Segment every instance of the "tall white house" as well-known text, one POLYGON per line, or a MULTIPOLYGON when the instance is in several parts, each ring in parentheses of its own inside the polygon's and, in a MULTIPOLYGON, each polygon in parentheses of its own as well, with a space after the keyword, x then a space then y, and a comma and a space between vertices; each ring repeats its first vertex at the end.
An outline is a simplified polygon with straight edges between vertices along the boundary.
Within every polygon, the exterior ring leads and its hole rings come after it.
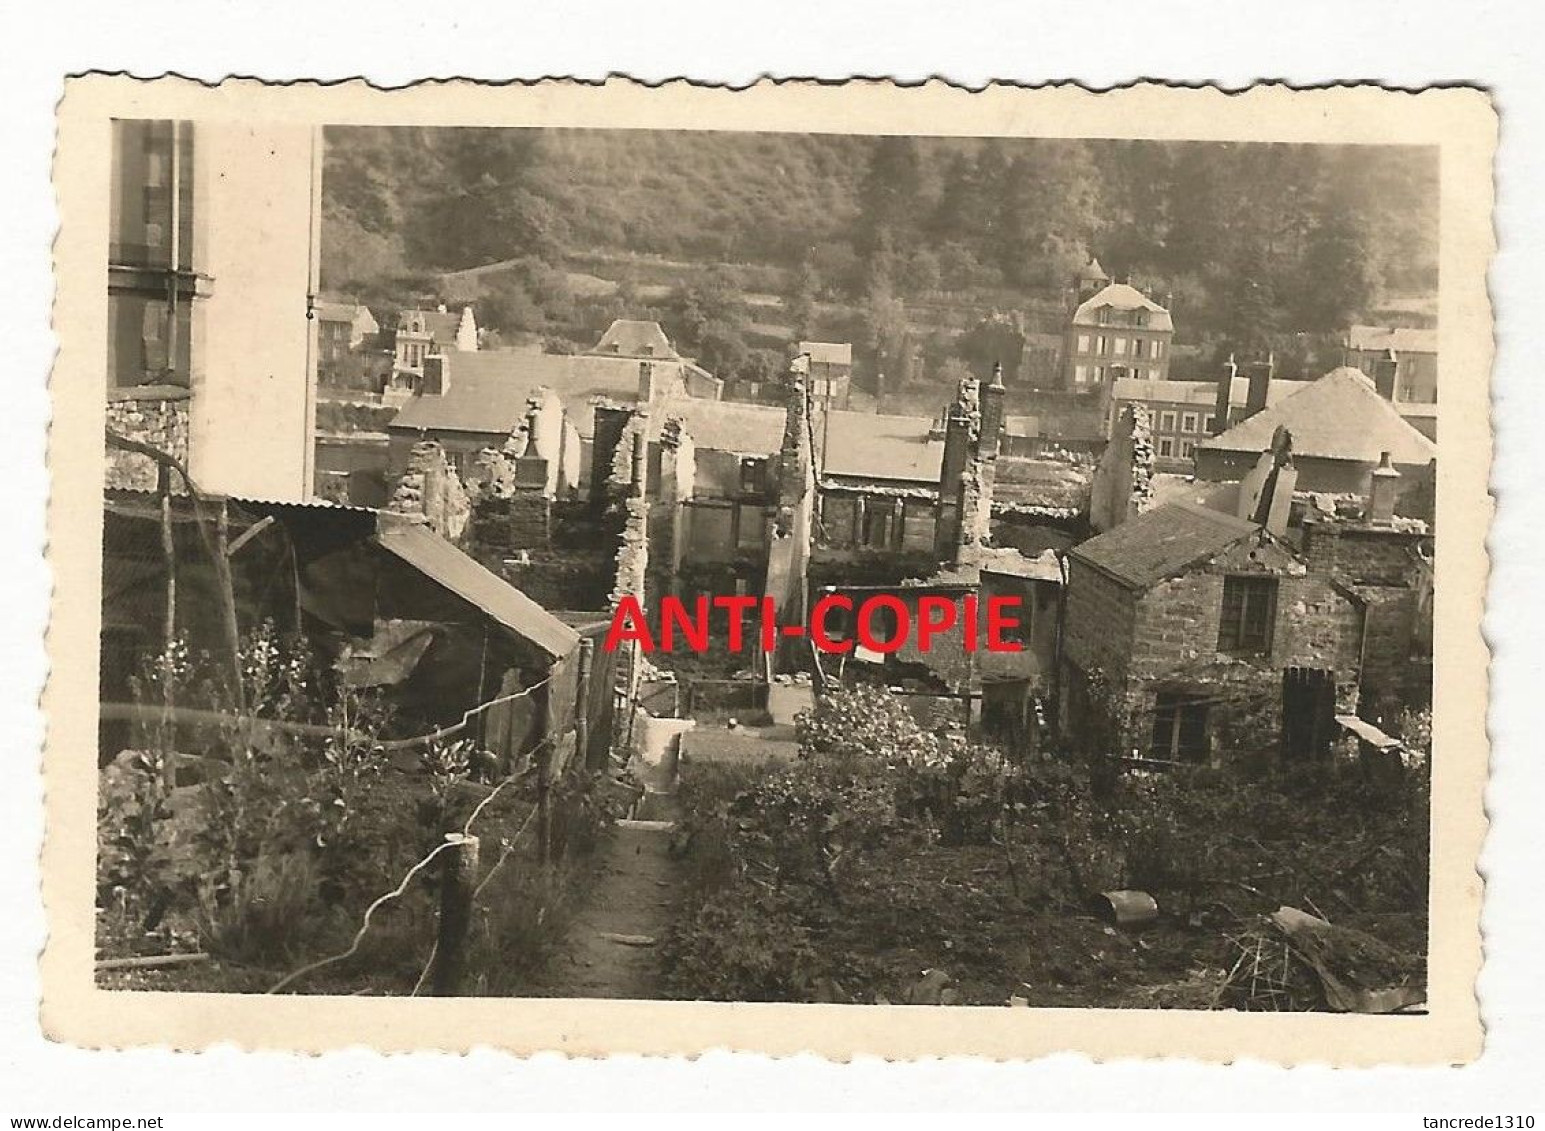
MULTIPOLYGON (((197 486, 206 492, 282 500, 305 500, 312 495, 313 428, 318 344, 314 307, 318 287, 321 160, 321 131, 308 126, 114 120, 108 273, 107 427, 113 432, 151 445, 185 461, 197 486)), ((158 475, 152 460, 109 447, 106 479, 109 488, 153 489, 158 475)))

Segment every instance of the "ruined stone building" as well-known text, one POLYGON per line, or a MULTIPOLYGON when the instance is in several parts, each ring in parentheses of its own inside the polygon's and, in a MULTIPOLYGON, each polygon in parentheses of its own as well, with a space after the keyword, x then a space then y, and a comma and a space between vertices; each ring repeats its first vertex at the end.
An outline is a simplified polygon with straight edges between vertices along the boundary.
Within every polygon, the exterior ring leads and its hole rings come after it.
POLYGON ((1281 539, 1252 522, 1191 504, 1175 503, 1153 509, 1077 546, 1069 554, 1061 666, 1061 727, 1075 745, 1165 762, 1204 762, 1251 757, 1311 758, 1326 752, 1334 736, 1334 715, 1356 710, 1362 661, 1363 611, 1359 599, 1332 575, 1315 569, 1281 539))
MULTIPOLYGON (((320 156, 320 132, 301 126, 252 127, 200 122, 115 120, 112 124, 112 161, 102 170, 110 206, 107 258, 106 425, 111 433, 147 444, 186 463, 196 483, 207 490, 298 500, 310 496, 313 476, 312 432, 317 351, 316 326, 309 307, 317 288, 314 241, 319 207, 312 171, 320 156)), ((148 457, 110 446, 107 455, 107 487, 154 490, 162 474, 148 457)))
POLYGON ((468 475, 483 449, 500 447, 528 417, 530 400, 541 389, 555 395, 567 420, 567 443, 572 450, 572 477, 564 484, 576 493, 585 490, 592 461, 593 403, 598 399, 627 404, 644 404, 675 398, 718 400, 722 383, 676 354, 656 323, 618 322, 604 335, 595 349, 580 355, 554 355, 519 348, 474 352, 450 351, 425 358, 422 383, 389 425, 388 476, 399 475, 411 445, 426 438, 440 442, 462 475, 468 475))

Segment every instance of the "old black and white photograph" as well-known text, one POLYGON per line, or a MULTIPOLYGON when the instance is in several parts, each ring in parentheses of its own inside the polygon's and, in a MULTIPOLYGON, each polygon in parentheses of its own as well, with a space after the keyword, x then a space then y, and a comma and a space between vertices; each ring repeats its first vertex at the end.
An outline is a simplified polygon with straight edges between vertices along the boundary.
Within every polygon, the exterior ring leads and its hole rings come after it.
POLYGON ((1435 782, 1445 758, 1484 775, 1485 749, 1434 749, 1440 446, 1485 397, 1483 368, 1451 362, 1440 314, 1443 148, 1436 143, 1001 133, 298 121, 223 114, 111 115, 99 125, 95 328, 74 357, 100 375, 101 505, 90 981, 98 995, 534 999, 1086 1010, 1423 1016, 1431 1010, 1435 782))

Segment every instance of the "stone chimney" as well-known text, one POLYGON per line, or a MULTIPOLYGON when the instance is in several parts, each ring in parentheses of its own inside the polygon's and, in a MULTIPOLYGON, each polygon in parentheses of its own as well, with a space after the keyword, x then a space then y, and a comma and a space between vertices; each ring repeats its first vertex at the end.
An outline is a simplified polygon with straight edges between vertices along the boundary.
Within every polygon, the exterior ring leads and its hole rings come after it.
POLYGON ((455 337, 455 350, 462 352, 476 352, 478 348, 478 330, 475 320, 473 309, 470 305, 463 308, 455 337))
POLYGON ((1248 384, 1247 400, 1243 420, 1248 418, 1267 408, 1269 390, 1274 368, 1274 357, 1270 355, 1264 360, 1251 361, 1245 367, 1248 384))
POLYGON ((1393 524, 1395 502, 1401 473, 1392 467, 1390 452, 1384 450, 1381 454, 1379 466, 1372 472, 1366 519, 1371 524, 1388 526, 1393 524))
POLYGON ((1291 512, 1292 500, 1297 480, 1297 470, 1293 461, 1291 432, 1279 425, 1274 434, 1271 447, 1262 453, 1255 466, 1240 482, 1237 515, 1265 528, 1271 533, 1280 536, 1285 536, 1291 512))
POLYGON ((1230 417, 1232 406, 1232 395, 1233 383, 1238 374, 1238 367, 1235 362, 1234 355, 1230 354, 1220 376, 1211 431, 1215 436, 1230 428, 1230 417))
POLYGON ((936 528, 936 556, 943 560, 953 560, 958 552, 962 534, 962 484, 974 445, 974 435, 980 424, 979 383, 974 377, 960 380, 957 396, 946 411, 939 492, 939 513, 936 528))
POLYGON ((632 409, 620 405, 602 402, 595 405, 591 457, 590 491, 592 504, 600 506, 609 501, 609 481, 612 475, 617 451, 632 414, 632 409))
POLYGON ((1000 374, 995 374, 994 382, 984 388, 976 378, 963 379, 946 420, 940 487, 940 508, 935 547, 939 557, 959 563, 968 547, 985 544, 990 539, 990 520, 997 459, 1003 423, 1003 387, 1000 374))
POLYGON ((638 388, 637 399, 642 404, 648 404, 653 398, 654 389, 653 366, 650 361, 640 361, 638 367, 638 388))
POLYGON ((424 395, 435 396, 445 395, 449 388, 451 377, 444 355, 436 354, 425 357, 423 364, 423 373, 419 389, 424 395))
POLYGON ((1374 363, 1372 375, 1376 390, 1381 397, 1389 401, 1394 402, 1397 368, 1397 360, 1392 356, 1378 358, 1374 363))
POLYGON ((1001 363, 995 363, 991 383, 981 390, 981 425, 977 443, 978 456, 994 461, 999 453, 1005 422, 1005 399, 1006 391, 1003 381, 1003 369, 1001 363))

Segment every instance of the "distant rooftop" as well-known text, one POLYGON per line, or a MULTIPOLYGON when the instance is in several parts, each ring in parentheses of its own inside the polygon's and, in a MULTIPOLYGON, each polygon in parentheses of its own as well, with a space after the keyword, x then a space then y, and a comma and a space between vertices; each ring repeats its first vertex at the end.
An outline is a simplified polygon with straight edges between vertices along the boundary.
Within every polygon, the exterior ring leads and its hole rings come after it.
POLYGON ((797 344, 797 353, 808 354, 812 363, 852 365, 852 347, 850 343, 836 343, 809 341, 802 341, 797 344))
POLYGON ((638 359, 649 358, 675 359, 679 356, 659 324, 655 321, 615 319, 594 347, 588 352, 593 355, 625 357, 638 359))
POLYGON ((786 424, 786 411, 778 407, 694 398, 673 398, 650 405, 648 436, 651 440, 658 439, 667 419, 679 420, 697 448, 728 452, 745 456, 771 455, 780 451, 786 424))
POLYGON ((1438 353, 1438 333, 1433 329, 1389 328, 1355 325, 1348 330, 1347 341, 1348 348, 1360 351, 1390 351, 1394 353, 1438 353))
POLYGON ((558 395, 582 435, 589 435, 593 428, 589 399, 598 396, 634 402, 638 394, 639 363, 636 359, 535 353, 523 350, 494 350, 471 353, 449 352, 442 359, 447 387, 442 394, 418 394, 406 403, 391 424, 391 429, 507 433, 525 419, 528 398, 540 388, 548 388, 558 395))
POLYGON ((1379 396, 1371 380, 1357 369, 1342 366, 1314 382, 1300 383, 1294 393, 1221 434, 1201 442, 1198 449, 1256 453, 1270 449, 1277 427, 1284 427, 1291 433, 1294 456, 1377 463, 1382 452, 1389 452, 1394 464, 1425 465, 1438 455, 1436 445, 1406 421, 1391 403, 1379 396))
MULTIPOLYGON (((1122 377, 1115 380, 1112 393, 1112 400, 1170 404, 1193 404, 1201 406, 1215 406, 1219 383, 1215 381, 1150 380, 1138 378, 1122 377)), ((1267 389, 1267 405, 1274 404, 1298 391, 1305 383, 1278 379, 1270 383, 1267 389)), ((1230 403, 1235 406, 1243 406, 1248 400, 1249 380, 1245 377, 1234 377, 1231 382, 1230 403)))
POLYGON ((460 320, 460 314, 448 311, 415 309, 400 311, 396 324, 398 332, 412 332, 412 326, 417 324, 441 346, 453 346, 460 320))
POLYGON ((1157 330, 1173 330, 1173 323, 1169 312, 1131 285, 1123 283, 1111 283, 1079 305, 1074 315, 1074 324, 1095 326, 1099 325, 1098 312, 1102 307, 1127 312, 1141 310, 1149 312, 1147 328, 1157 330))
POLYGON ((838 410, 828 414, 829 421, 815 421, 815 440, 818 450, 824 444, 821 466, 824 475, 844 478, 927 483, 936 487, 940 478, 944 445, 942 440, 930 437, 936 421, 927 417, 886 415, 838 410))

